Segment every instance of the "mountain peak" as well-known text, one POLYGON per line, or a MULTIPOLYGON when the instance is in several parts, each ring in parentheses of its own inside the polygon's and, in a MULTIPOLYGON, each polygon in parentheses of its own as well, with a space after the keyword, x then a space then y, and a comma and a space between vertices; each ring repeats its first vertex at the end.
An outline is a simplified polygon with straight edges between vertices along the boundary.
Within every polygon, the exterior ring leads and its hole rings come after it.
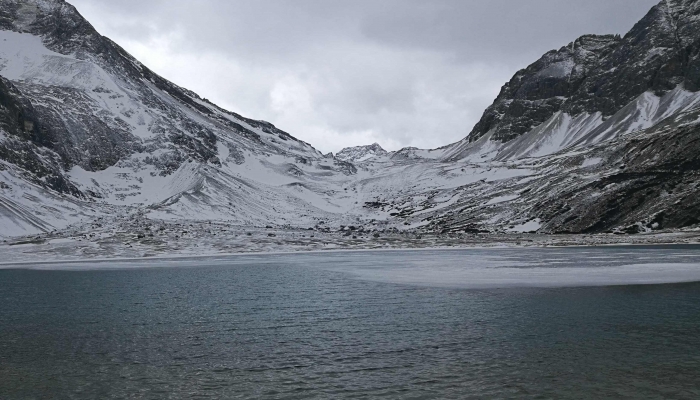
POLYGON ((532 130, 549 119, 559 111, 574 115, 599 113, 605 118, 613 115, 643 93, 651 91, 660 96, 681 85, 692 92, 700 89, 700 54, 696 43, 700 40, 700 0, 664 0, 655 6, 623 37, 616 35, 584 35, 568 45, 547 53, 534 63, 518 72, 502 89, 496 100, 484 113, 469 135, 468 140, 473 142, 490 133, 492 140, 503 143, 508 142, 532 130))
POLYGON ((336 154, 336 158, 337 158, 343 161, 356 162, 361 162, 379 156, 388 154, 388 152, 382 148, 377 142, 370 145, 358 146, 344 148, 336 154))

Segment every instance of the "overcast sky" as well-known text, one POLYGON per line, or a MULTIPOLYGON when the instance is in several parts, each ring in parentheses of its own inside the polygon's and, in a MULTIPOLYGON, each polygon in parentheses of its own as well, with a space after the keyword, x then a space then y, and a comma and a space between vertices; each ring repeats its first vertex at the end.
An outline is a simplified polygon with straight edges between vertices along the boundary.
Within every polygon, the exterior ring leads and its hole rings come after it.
POLYGON ((625 33, 659 0, 263 0, 68 0, 103 34, 111 38, 152 69, 173 82, 194 91, 225 108, 251 118, 266 120, 323 151, 338 151, 344 147, 378 142, 389 151, 408 146, 433 148, 454 142, 466 136, 501 88, 516 71, 535 61, 545 52, 565 45, 584 33, 625 33))

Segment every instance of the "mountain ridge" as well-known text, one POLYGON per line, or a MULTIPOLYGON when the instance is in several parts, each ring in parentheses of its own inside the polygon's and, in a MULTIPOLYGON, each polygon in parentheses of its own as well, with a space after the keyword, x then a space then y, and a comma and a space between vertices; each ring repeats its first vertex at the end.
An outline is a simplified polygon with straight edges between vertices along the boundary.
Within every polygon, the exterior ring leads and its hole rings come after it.
POLYGON ((376 142, 370 145, 349 147, 344 148, 338 152, 335 156, 337 158, 344 161, 355 162, 360 162, 368 160, 377 156, 383 156, 389 153, 376 142))
MULTIPOLYGON (((448 159, 457 159, 479 150, 475 144, 488 135, 488 141, 503 144, 515 140, 549 121, 560 112, 589 126, 569 145, 590 144, 609 139, 614 135, 602 135, 599 140, 593 131, 636 99, 650 91, 660 99, 679 88, 695 94, 700 88, 700 56, 698 48, 698 36, 700 3, 694 0, 664 0, 657 4, 623 37, 612 35, 584 35, 557 50, 549 51, 533 64, 517 72, 511 80, 504 85, 494 103, 485 110, 482 117, 465 139, 449 146, 448 159)), ((613 127, 612 131, 625 129, 613 127)))
POLYGON ((636 233, 697 226, 697 168, 700 146, 695 139, 700 117, 700 70, 698 16, 699 0, 663 0, 624 36, 586 34, 568 45, 548 53, 514 75, 468 136, 458 142, 436 149, 405 148, 388 153, 377 144, 342 149, 337 155, 326 155, 271 124, 231 113, 152 72, 112 41, 102 36, 64 0, 0 0, 0 235, 13 236, 95 227, 95 221, 113 217, 135 230, 152 220, 172 224, 214 221, 235 226, 274 226, 346 233, 349 225, 362 232, 430 232, 438 234, 513 233, 536 231, 542 233, 636 233))

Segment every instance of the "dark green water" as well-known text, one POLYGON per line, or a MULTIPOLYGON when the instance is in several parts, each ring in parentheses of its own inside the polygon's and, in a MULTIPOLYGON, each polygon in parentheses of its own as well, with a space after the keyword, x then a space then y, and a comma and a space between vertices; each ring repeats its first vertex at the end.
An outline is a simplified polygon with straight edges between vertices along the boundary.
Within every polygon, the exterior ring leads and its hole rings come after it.
MULTIPOLYGON (((570 250, 506 253, 502 251, 406 252, 266 256, 140 264, 162 268, 127 268, 126 264, 109 263, 82 265, 95 270, 0 270, 0 399, 47 398, 485 398, 700 398, 700 283, 595 287, 546 287, 470 288, 458 282, 452 287, 426 279, 423 286, 392 282, 392 277, 368 277, 352 268, 392 271, 401 266, 425 270, 425 276, 431 276, 432 264, 454 265, 438 275, 505 258, 512 267, 538 257, 540 264, 557 259, 581 266, 582 275, 602 264, 592 261, 608 255, 605 265, 625 265, 631 256, 619 250, 570 250)), ((697 262, 696 249, 652 250, 641 256, 697 262)))

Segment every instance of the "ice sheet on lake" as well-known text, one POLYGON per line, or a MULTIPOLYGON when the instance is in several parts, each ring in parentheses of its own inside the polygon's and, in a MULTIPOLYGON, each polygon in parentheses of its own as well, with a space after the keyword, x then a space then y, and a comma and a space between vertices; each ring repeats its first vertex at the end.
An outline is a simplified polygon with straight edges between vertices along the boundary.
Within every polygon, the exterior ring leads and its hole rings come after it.
POLYGON ((579 268, 564 267, 560 268, 543 267, 518 268, 506 267, 458 268, 460 267, 433 270, 421 268, 385 269, 357 271, 357 276, 363 279, 391 283, 462 288, 544 287, 608 286, 615 285, 656 284, 700 281, 700 263, 667 263, 665 264, 633 264, 613 267, 579 268))
POLYGON ((306 268, 317 268, 363 280, 395 284, 459 288, 559 287, 658 284, 700 281, 700 249, 696 246, 638 246, 634 248, 626 247, 577 248, 433 250, 407 251, 349 251, 287 254, 260 254, 162 259, 45 263, 14 265, 0 265, 0 268, 21 268, 47 270, 103 270, 149 268, 259 267, 265 265, 300 267, 300 274, 306 268))
POLYGON ((396 252, 401 254, 380 255, 368 253, 356 254, 352 261, 334 260, 329 269, 351 274, 360 279, 387 283, 442 287, 467 288, 544 287, 602 286, 619 285, 658 284, 700 281, 700 253, 697 249, 640 247, 631 251, 626 247, 612 248, 522 249, 495 249, 448 251, 396 252))

